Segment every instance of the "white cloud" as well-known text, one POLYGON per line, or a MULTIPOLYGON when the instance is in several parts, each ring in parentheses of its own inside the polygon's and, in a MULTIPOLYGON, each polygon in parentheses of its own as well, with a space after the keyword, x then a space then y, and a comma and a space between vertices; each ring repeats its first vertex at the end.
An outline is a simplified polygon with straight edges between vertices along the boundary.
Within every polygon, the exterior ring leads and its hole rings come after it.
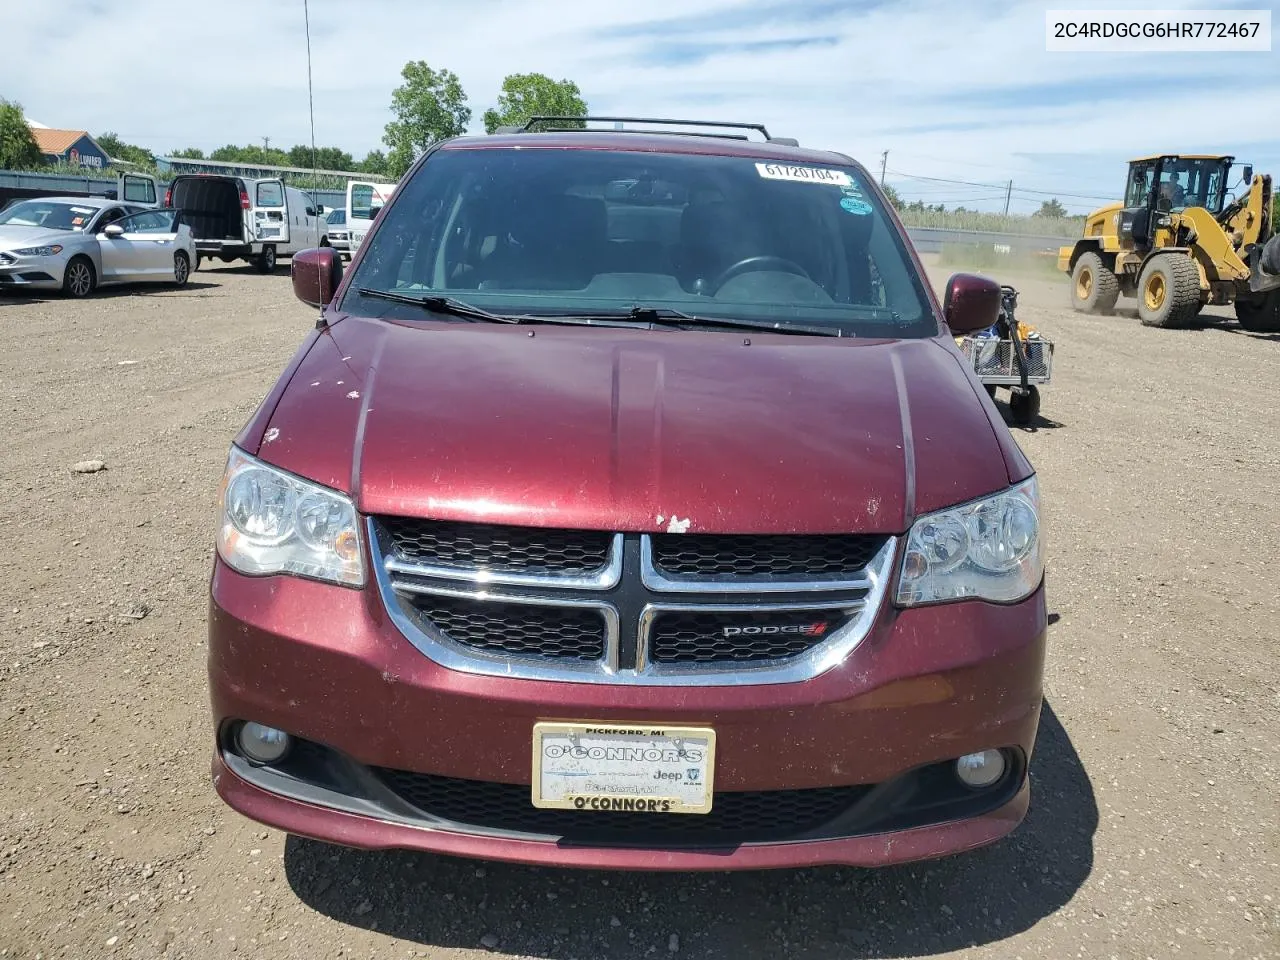
MULTIPOLYGON (((1075 193, 1112 195, 1121 180, 1121 164, 1130 155, 1171 150, 1234 152, 1280 175, 1280 134, 1262 120, 1280 116, 1280 50, 1270 54, 1051 55, 1044 50, 1044 8, 1060 4, 1013 2, 962 5, 943 0, 885 4, 794 0, 790 12, 753 25, 748 14, 765 0, 705 0, 695 8, 685 0, 650 0, 642 5, 579 0, 475 0, 471 3, 310 0, 316 141, 362 154, 380 143, 400 69, 411 58, 456 71, 471 99, 476 131, 505 74, 532 70, 575 80, 596 109, 641 115, 756 120, 807 145, 847 151, 878 172, 880 152, 888 149, 890 169, 943 178, 989 181, 1075 193), (701 19, 698 30, 660 37, 644 25, 691 14, 701 19), (829 44, 732 52, 734 45, 832 36, 829 44), (723 51, 701 61, 677 58, 698 43, 723 51), (800 17, 817 2, 834 15, 800 17)), ((283 147, 309 140, 303 0, 265 3, 239 0, 187 7, 157 0, 135 0, 129 4, 9 2, 0 88, 46 124, 115 132, 157 150, 270 140, 283 147)), ((897 180, 906 192, 950 200, 992 195, 990 191, 897 180)), ((1165 1, 1163 7, 1208 5, 1165 1)), ((1072 8, 1113 5, 1073 2, 1072 8)))

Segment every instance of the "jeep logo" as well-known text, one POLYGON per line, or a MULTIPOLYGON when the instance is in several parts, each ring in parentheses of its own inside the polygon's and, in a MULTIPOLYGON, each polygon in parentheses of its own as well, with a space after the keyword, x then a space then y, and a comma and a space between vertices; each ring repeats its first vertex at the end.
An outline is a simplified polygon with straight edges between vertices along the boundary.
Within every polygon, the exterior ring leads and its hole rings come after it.
POLYGON ((821 636, 828 630, 828 623, 824 621, 810 624, 766 625, 728 626, 723 628, 723 637, 767 635, 788 635, 821 636))

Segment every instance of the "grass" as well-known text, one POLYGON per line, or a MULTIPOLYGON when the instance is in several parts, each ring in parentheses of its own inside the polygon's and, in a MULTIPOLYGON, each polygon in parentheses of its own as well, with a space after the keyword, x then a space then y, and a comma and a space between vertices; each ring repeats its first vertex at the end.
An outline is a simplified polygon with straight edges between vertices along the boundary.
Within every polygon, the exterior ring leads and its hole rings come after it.
POLYGON ((956 244, 944 244, 938 256, 938 263, 954 270, 975 271, 990 274, 1016 273, 1046 278, 1062 277, 1057 268, 1056 256, 1016 251, 1008 253, 997 252, 990 244, 956 244))

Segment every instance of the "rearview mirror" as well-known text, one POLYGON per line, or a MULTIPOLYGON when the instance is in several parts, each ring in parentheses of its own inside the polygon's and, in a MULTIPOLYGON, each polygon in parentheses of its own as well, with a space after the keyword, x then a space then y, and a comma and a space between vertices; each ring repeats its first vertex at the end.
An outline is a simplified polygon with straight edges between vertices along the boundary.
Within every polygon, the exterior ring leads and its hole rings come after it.
POLYGON ((331 302, 343 276, 341 256, 330 247, 308 248, 292 256, 290 270, 294 294, 301 301, 313 307, 327 306, 331 302))
POLYGON ((106 225, 102 231, 105 236, 113 238, 121 237, 125 232, 123 227, 115 223, 106 225))
POLYGON ((998 320, 1001 307, 1001 286, 989 278, 973 274, 958 273, 949 277, 944 298, 944 316, 946 324, 953 333, 962 335, 989 328, 998 320))

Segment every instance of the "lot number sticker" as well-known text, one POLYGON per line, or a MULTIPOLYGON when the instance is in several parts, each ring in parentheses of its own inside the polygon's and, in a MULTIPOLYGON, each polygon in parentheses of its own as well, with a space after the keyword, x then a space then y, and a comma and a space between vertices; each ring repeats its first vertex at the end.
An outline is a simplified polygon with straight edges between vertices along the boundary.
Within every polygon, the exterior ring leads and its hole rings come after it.
POLYGON ((821 168, 771 163, 755 163, 756 169, 762 178, 795 182, 801 182, 844 187, 852 185, 852 178, 843 171, 821 168))

